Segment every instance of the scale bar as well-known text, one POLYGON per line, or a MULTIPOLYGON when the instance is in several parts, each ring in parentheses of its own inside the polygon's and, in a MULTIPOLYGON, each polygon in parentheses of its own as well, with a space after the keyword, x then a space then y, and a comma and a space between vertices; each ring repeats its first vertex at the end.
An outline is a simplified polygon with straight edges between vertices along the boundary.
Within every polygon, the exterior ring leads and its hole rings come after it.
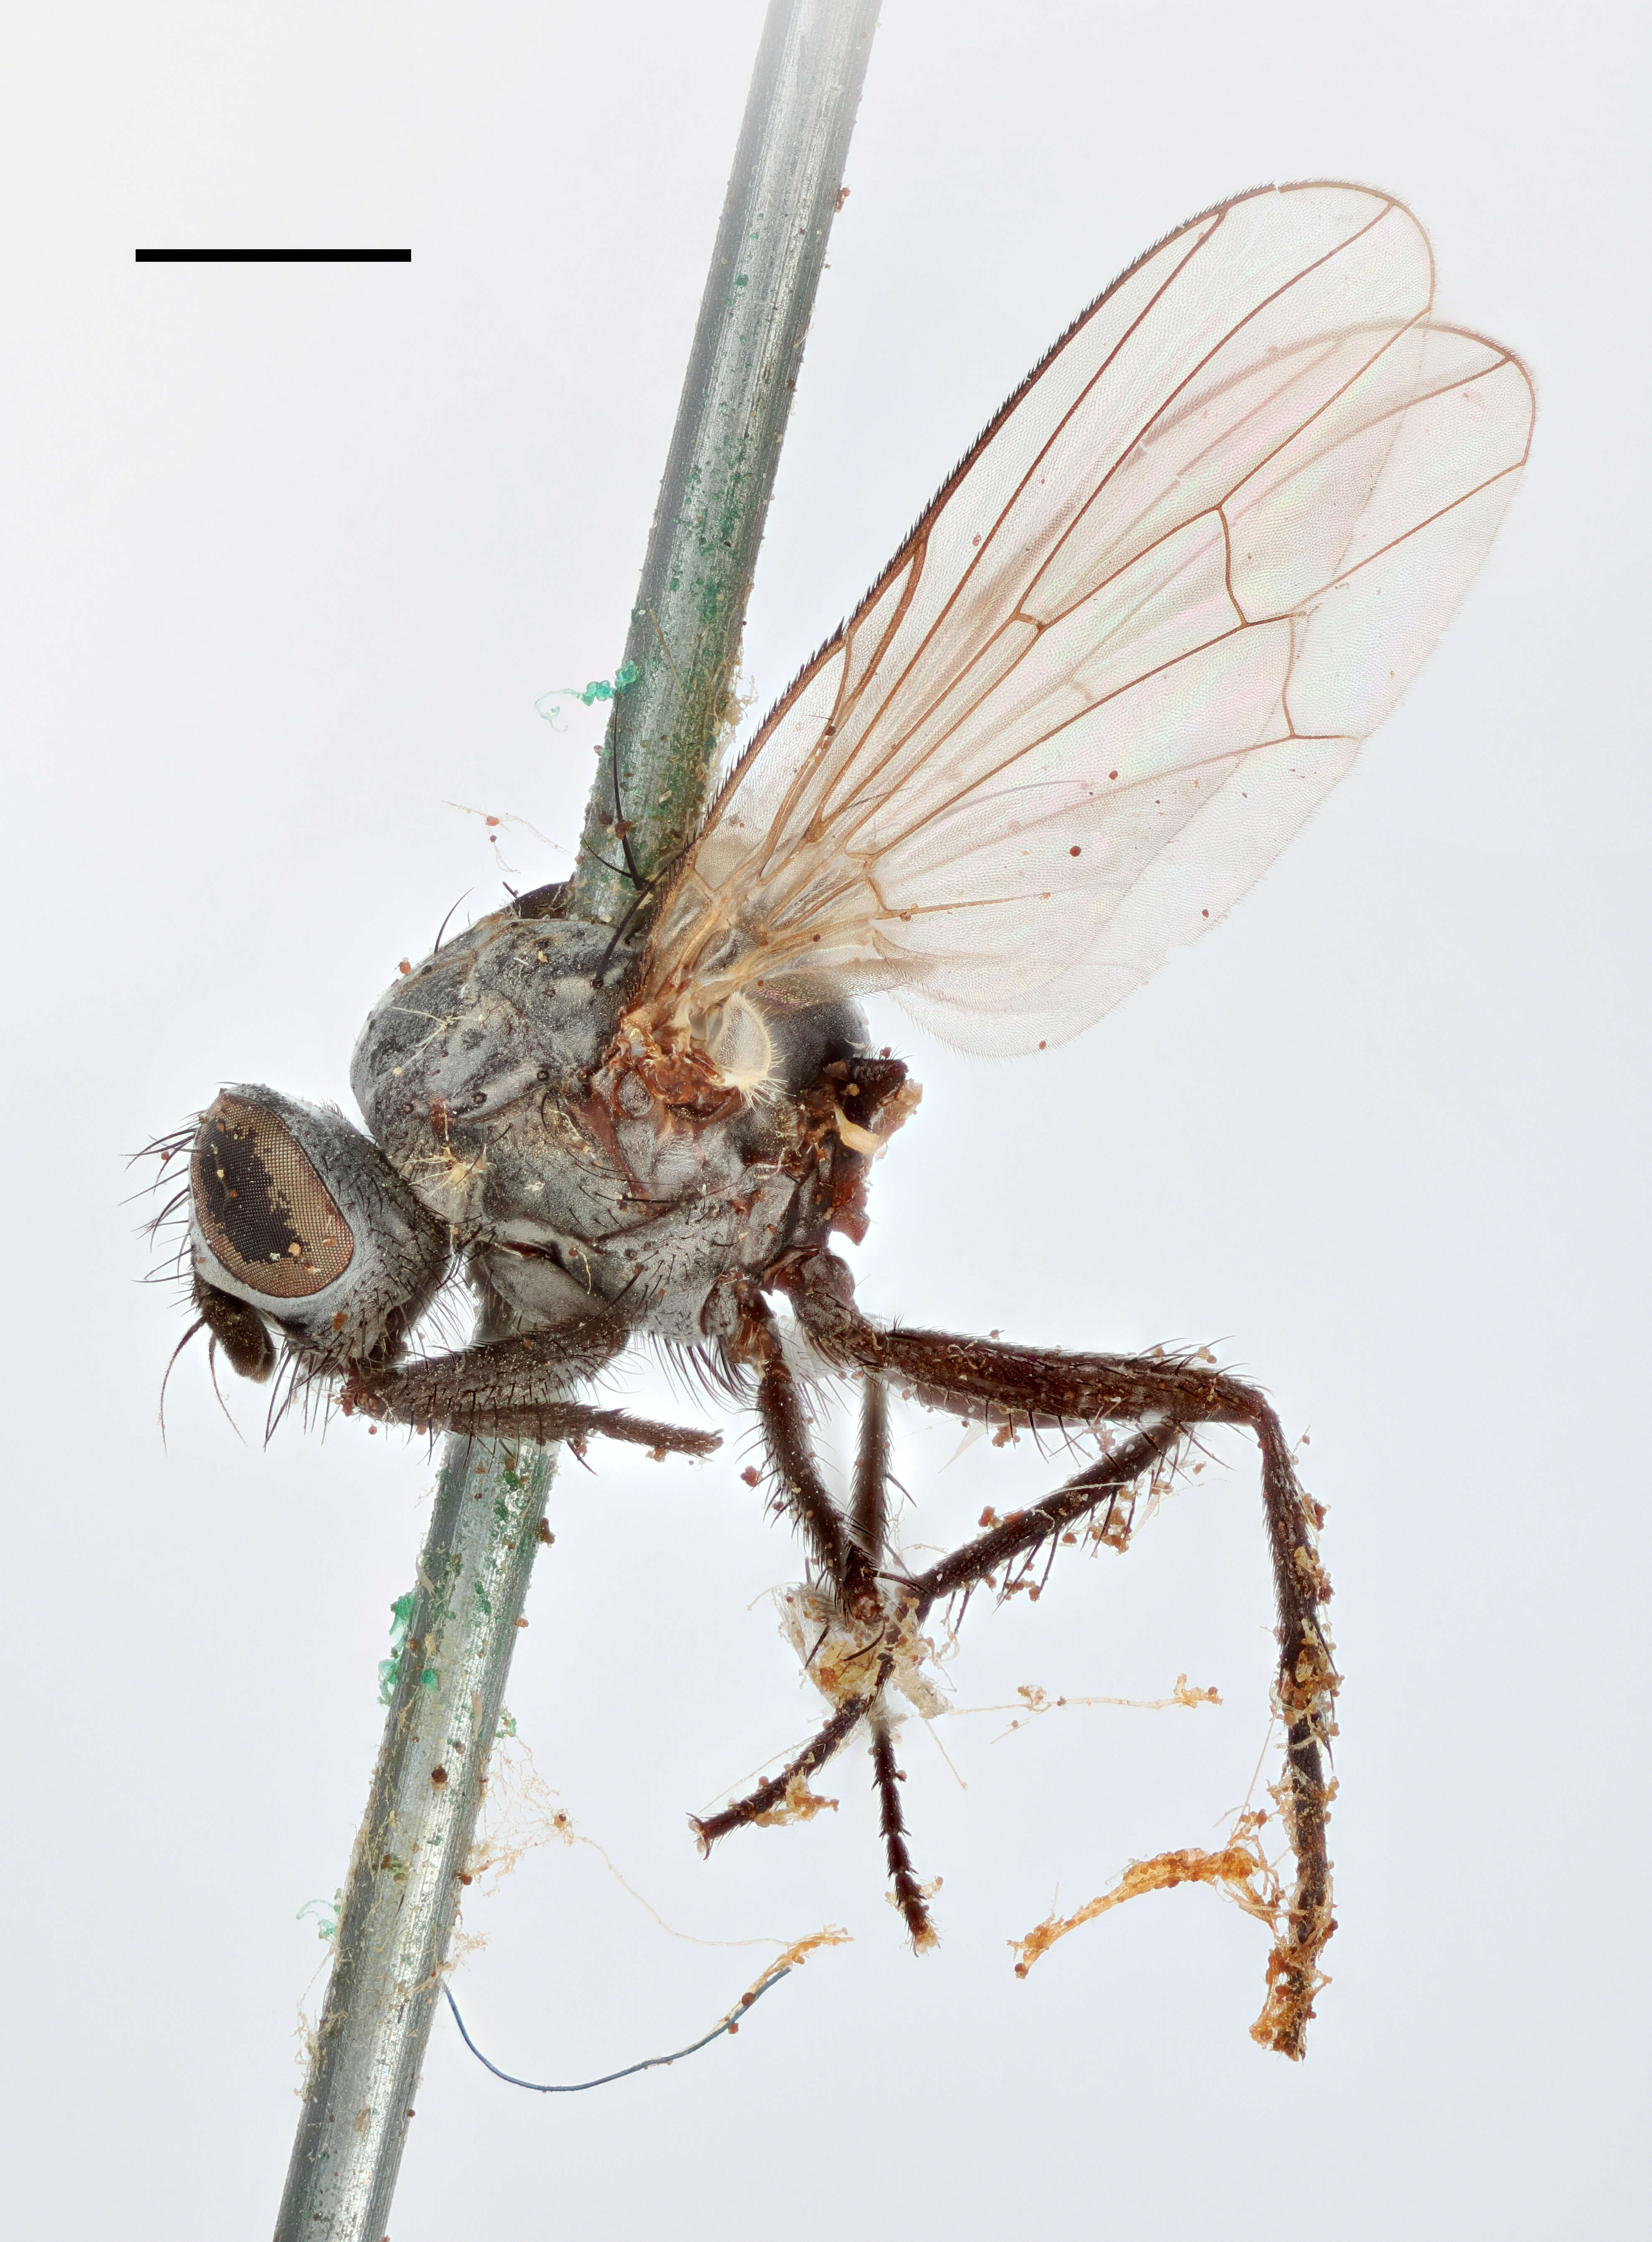
POLYGON ((321 247, 269 248, 139 248, 134 253, 138 263, 411 263, 411 248, 340 248, 321 247))

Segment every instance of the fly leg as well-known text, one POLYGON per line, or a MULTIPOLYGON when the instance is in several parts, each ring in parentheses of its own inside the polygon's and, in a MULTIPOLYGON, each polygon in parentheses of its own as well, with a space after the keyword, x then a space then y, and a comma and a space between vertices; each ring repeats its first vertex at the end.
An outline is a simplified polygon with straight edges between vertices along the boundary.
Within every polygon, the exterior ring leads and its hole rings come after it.
POLYGON ((929 1950, 940 1942, 929 1915, 926 1895, 917 1881, 907 1842, 899 1785, 906 1778, 894 1762, 893 1725, 881 1700, 872 1710, 873 1778, 880 1801, 881 1833, 884 1837, 890 1878, 915 1952, 929 1950))
POLYGON ((886 1390, 882 1378, 870 1372, 862 1377, 860 1422, 848 1530, 852 1543, 874 1567, 881 1567, 886 1550, 889 1444, 886 1390))
POLYGON ((776 1507, 788 1512, 801 1530, 814 1562, 831 1586, 839 1608, 854 1617, 876 1617, 881 1607, 876 1574, 877 1554, 863 1547, 859 1535, 821 1479, 813 1454, 806 1405, 785 1356, 772 1316, 761 1299, 754 1296, 746 1306, 745 1353, 757 1365, 756 1406, 774 1485, 776 1507))
POLYGON ((1177 1427, 1166 1426, 1145 1432, 1094 1462, 1047 1498, 1015 1513, 910 1579, 906 1588, 914 1599, 914 1620, 920 1626, 935 1603, 961 1596, 966 1602, 977 1586, 993 1587, 1000 1578, 1008 1588, 1019 1566, 1022 1578, 1041 1552, 1053 1550, 1100 1509, 1105 1514, 1096 1538, 1109 1540, 1118 1507, 1138 1488, 1141 1480, 1173 1457, 1182 1436, 1177 1427))
POLYGON ((1332 1791, 1322 1750, 1334 1734, 1334 1697, 1339 1681, 1323 1611, 1331 1590, 1316 1547, 1321 1514, 1301 1486, 1278 1415, 1259 1389, 1201 1363, 1156 1358, 1045 1352, 933 1332, 880 1329, 860 1314, 847 1266, 830 1253, 815 1253, 785 1272, 785 1284, 806 1331, 829 1359, 889 1378, 927 1406, 959 1410, 1002 1426, 1130 1424, 1146 1428, 1144 1437, 1175 1437, 1200 1425, 1230 1424, 1249 1428, 1261 1450, 1263 1503, 1275 1588, 1279 1662, 1275 1702, 1286 1731, 1286 1764, 1280 1800, 1296 1865, 1288 1937, 1271 1963, 1267 2044, 1300 2057, 1318 1979, 1318 1958, 1334 1930, 1326 1827, 1332 1791))
POLYGON ((742 1799, 706 1817, 690 1817, 703 1854, 708 1856, 712 1844, 738 1828, 763 1823, 766 1819, 800 1818, 800 1793, 792 1796, 793 1784, 804 1783, 837 1753, 873 1705, 882 1682, 882 1675, 865 1695, 846 1697, 802 1751, 777 1775, 766 1779, 742 1799))
POLYGON ((342 1411, 423 1429, 542 1440, 566 1439, 578 1445, 595 1434, 659 1451, 704 1455, 721 1445, 717 1434, 637 1419, 619 1410, 597 1408, 568 1398, 568 1389, 587 1379, 625 1346, 629 1330, 615 1319, 591 1317, 565 1325, 495 1339, 419 1363, 356 1371, 344 1383, 340 1399, 342 1411))
MULTIPOLYGON (((904 1578, 900 1590, 920 1627, 935 1602, 962 1594, 966 1602, 973 1587, 1007 1573, 1015 1563, 1029 1567, 1038 1553, 1104 1505, 1110 1508, 1161 1461, 1176 1440, 1171 1433, 1144 1433, 1120 1452, 1098 1462, 1054 1494, 956 1550, 922 1574, 904 1578)), ((936 1936, 907 1846, 893 1744, 894 1727, 882 1697, 872 1708, 874 1773, 891 1879, 916 1952, 935 1945, 936 1936)), ((868 1377, 866 1386, 879 1389, 880 1404, 882 1379, 868 1377)), ((866 1462, 866 1426, 863 1416, 862 1464, 866 1462)), ((884 1439, 880 1406, 878 1436, 884 1439)))
MULTIPOLYGON (((905 1774, 896 1767, 893 1741, 896 1723, 891 1716, 885 1687, 893 1662, 886 1656, 880 1668, 878 1690, 869 1708, 874 1778, 889 1876, 915 1952, 927 1951, 938 1943, 925 1896, 913 1870, 899 1786, 905 1774)), ((889 1442, 886 1388, 881 1376, 868 1371, 861 1380, 861 1412, 850 1522, 853 1542, 873 1567, 881 1566, 887 1541, 889 1442)), ((893 1590, 902 1605, 911 1605, 912 1588, 904 1577, 893 1590)), ((882 1598, 887 1608, 891 1597, 886 1588, 882 1598)))
POLYGON ((799 1787, 842 1748, 863 1719, 870 1720, 882 1833, 895 1895, 918 1952, 934 1945, 936 1938, 907 1849, 886 1689, 896 1661, 883 1646, 898 1630, 912 1594, 905 1581, 886 1591, 879 1576, 886 1541, 888 1440, 886 1396, 882 1379, 871 1373, 861 1380, 861 1418, 851 1507, 846 1518, 820 1478, 809 1439, 805 1408, 766 1310, 756 1315, 747 1303, 746 1353, 760 1361, 756 1401, 779 1500, 802 1527, 844 1620, 865 1643, 838 1671, 877 1665, 869 1687, 844 1691, 822 1728, 787 1766, 738 1802, 692 1823, 703 1851, 736 1828, 797 1817, 809 1809, 799 1787))

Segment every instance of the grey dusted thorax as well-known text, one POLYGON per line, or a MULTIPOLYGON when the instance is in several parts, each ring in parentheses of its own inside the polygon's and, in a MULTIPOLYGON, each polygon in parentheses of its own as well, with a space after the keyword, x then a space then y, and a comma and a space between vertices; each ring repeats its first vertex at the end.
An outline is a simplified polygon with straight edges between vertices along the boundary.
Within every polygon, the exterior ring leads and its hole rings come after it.
POLYGON ((605 925, 504 913, 479 923, 395 983, 371 1011, 351 1058, 351 1086, 373 1137, 421 1202, 445 1222, 503 1297, 535 1324, 562 1324, 606 1302, 638 1327, 680 1341, 699 1341, 706 1296, 719 1276, 766 1271, 813 1211, 805 1119, 796 1101, 830 1061, 866 1054, 866 1021, 853 1004, 764 1006, 779 1066, 763 1092, 723 1120, 691 1118, 654 1098, 636 1077, 597 1080, 624 1007, 624 983, 634 957, 605 925))

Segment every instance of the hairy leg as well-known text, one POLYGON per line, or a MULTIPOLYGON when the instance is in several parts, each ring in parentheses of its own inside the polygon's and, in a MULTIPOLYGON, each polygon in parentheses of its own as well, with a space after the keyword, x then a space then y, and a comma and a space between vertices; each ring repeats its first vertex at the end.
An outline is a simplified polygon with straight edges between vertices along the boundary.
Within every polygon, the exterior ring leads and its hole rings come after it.
POLYGON ((469 1434, 579 1441, 595 1434, 661 1451, 704 1455, 721 1445, 717 1434, 636 1419, 619 1410, 598 1408, 568 1399, 568 1391, 621 1351, 629 1335, 625 1326, 611 1318, 587 1318, 572 1324, 489 1341, 422 1362, 358 1372, 347 1379, 339 1396, 342 1411, 420 1428, 450 1430, 469 1434))
POLYGON ((864 1696, 846 1698, 803 1750, 776 1775, 766 1779, 745 1797, 708 1816, 690 1818, 703 1855, 708 1856, 713 1843, 736 1829, 752 1825, 765 1816, 783 1814, 794 1783, 806 1780, 833 1757, 872 1707, 888 1665, 886 1660, 875 1684, 864 1696))
POLYGON ((1179 1427, 1168 1426, 1142 1433, 1123 1447, 1099 1460, 1050 1495, 1010 1516, 912 1578, 908 1587, 916 1598, 915 1618, 920 1626, 935 1603, 961 1594, 966 1597, 977 1585, 1008 1574, 1019 1561, 1028 1560, 1104 1505, 1110 1507, 1174 1453, 1181 1437, 1179 1427))
POLYGON ((889 1441, 886 1389, 881 1378, 870 1372, 862 1376, 860 1420, 849 1525, 851 1541, 874 1568, 883 1564, 887 1543, 887 1496, 889 1441))
POLYGON ((905 1775, 896 1766, 891 1723, 881 1704, 874 1708, 871 1717, 874 1781, 880 1805, 880 1829, 885 1841, 889 1876, 915 1952, 922 1953, 940 1943, 928 1913, 926 1898, 918 1883, 906 1842, 904 1816, 898 1786, 905 1775))
POLYGON ((807 1409, 783 1352, 778 1331, 766 1306, 759 1299, 748 1315, 746 1346, 758 1367, 755 1404, 774 1481, 776 1503, 800 1527, 812 1557, 845 1609, 857 1614, 875 1613, 879 1605, 875 1554, 868 1551, 822 1480, 813 1453, 807 1409))
POLYGON ((1300 2057, 1318 1981, 1318 1957, 1334 1930, 1326 1826, 1333 1789, 1321 1749, 1334 1736, 1337 1675, 1322 1611, 1331 1590, 1317 1552, 1321 1513, 1301 1488, 1278 1415, 1258 1389, 1201 1363, 1153 1358, 1043 1352, 945 1333, 878 1328, 860 1314, 847 1268, 835 1255, 818 1252, 786 1272, 786 1288, 806 1332, 829 1359, 893 1379, 928 1406, 963 1410, 1001 1424, 1145 1423, 1152 1438, 1214 1422, 1244 1426, 1254 1433, 1261 1453, 1263 1501, 1274 1578, 1280 1655, 1275 1699, 1286 1731, 1286 1770, 1277 1795, 1297 1866, 1291 1906, 1292 1934, 1271 1970, 1267 2039, 1281 2052, 1300 2057))
MULTIPOLYGON (((860 1616, 878 1670, 868 1689, 843 1696, 819 1732, 784 1769, 726 1808, 692 1822, 703 1851, 738 1828, 796 1818, 808 1806, 800 1787, 841 1749, 864 1718, 872 1726, 873 1771, 889 1875, 915 1951, 923 1952, 938 1942, 908 1848, 886 1691, 896 1662, 890 1650, 878 1648, 913 1614, 920 1623, 936 1601, 962 1594, 1037 1550, 1129 1488, 1160 1464, 1180 1436, 1171 1429, 1143 1433, 1117 1453, 1090 1467, 1067 1486, 914 1576, 899 1576, 880 1570, 873 1580, 878 1607, 860 1616)), ((862 1380, 860 1426, 848 1532, 850 1547, 871 1566, 886 1541, 888 1436, 886 1393, 882 1378, 868 1373, 862 1380)), ((771 1452, 779 1447, 794 1482, 814 1472, 805 1432, 770 1433, 771 1452)), ((771 1404, 775 1418, 787 1422, 782 1387, 771 1404)), ((822 1487, 811 1504, 832 1500, 822 1487)), ((844 1524, 833 1504, 830 1515, 844 1524)))

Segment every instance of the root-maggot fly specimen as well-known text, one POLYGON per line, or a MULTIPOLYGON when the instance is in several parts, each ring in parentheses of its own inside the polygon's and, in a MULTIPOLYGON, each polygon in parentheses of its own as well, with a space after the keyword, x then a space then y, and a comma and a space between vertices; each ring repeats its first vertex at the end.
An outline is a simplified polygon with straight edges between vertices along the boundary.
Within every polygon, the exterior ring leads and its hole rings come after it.
POLYGON ((1264 1394, 1201 1359, 1059 1353, 893 1326, 862 1312, 832 1233, 863 1234, 869 1167, 918 1101, 906 1064, 873 1045, 858 998, 886 991, 922 1026, 968 1051, 1032 1055, 1089 1026, 1228 910, 1310 816, 1406 688, 1484 558, 1528 453, 1533 393, 1521 362, 1495 342, 1434 321, 1430 246, 1407 208, 1380 192, 1322 182, 1239 196, 1171 234, 1087 310, 990 424, 852 617, 808 665, 727 773, 694 840, 615 926, 581 921, 562 888, 519 897, 405 973, 371 1010, 351 1073, 368 1130, 257 1084, 227 1087, 174 1151, 187 1160, 190 1275, 199 1323, 242 1375, 327 1380, 345 1410, 416 1426, 540 1440, 606 1436, 694 1453, 715 1441, 581 1400, 585 1381, 641 1338, 692 1351, 714 1381, 757 1413, 773 1495, 808 1551, 798 1639, 832 1712, 792 1765, 697 1826, 702 1843, 794 1810, 813 1774, 866 1724, 894 1893, 916 1948, 935 1937, 909 1854, 893 1755, 892 1695, 923 1700, 921 1626, 933 1605, 1019 1578, 1077 1533, 1122 1534, 1131 1500, 1201 1425, 1241 1424, 1256 1435, 1276 1593, 1286 1768, 1277 1793, 1294 1856, 1258 2037, 1299 2056, 1332 1920, 1326 1829, 1335 1685, 1314 1508, 1264 1394), (1050 1428, 1100 1447, 1068 1484, 918 1574, 890 1547, 886 1413, 888 1388, 1003 1428, 1050 1428), (833 1497, 811 1453, 809 1380, 858 1380, 863 1423, 852 1502, 833 1497), (497 1336, 445 1354, 409 1352, 415 1326, 457 1266, 492 1307, 497 1336))

